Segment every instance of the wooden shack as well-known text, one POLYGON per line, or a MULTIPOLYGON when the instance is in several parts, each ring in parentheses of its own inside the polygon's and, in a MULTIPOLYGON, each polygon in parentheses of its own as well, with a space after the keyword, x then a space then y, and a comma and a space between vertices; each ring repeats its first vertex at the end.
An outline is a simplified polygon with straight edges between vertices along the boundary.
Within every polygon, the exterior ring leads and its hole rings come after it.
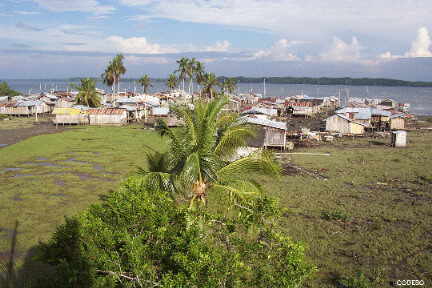
POLYGON ((365 128, 367 125, 363 123, 356 122, 351 119, 344 116, 340 114, 336 114, 332 116, 331 116, 326 119, 326 131, 333 132, 335 132, 343 134, 360 135, 364 134, 365 128))
POLYGON ((397 114, 399 115, 394 115, 390 116, 390 129, 393 130, 398 130, 405 129, 406 125, 405 124, 405 118, 403 114, 397 114))
POLYGON ((29 116, 39 114, 50 113, 50 107, 45 103, 41 101, 35 100, 30 100, 28 101, 24 101, 10 102, 4 103, 0 105, 0 114, 15 116, 29 116))
POLYGON ((285 150, 287 145, 286 138, 287 129, 286 127, 286 123, 274 121, 266 119, 260 118, 244 117, 245 122, 253 125, 258 128, 258 132, 255 138, 251 140, 248 144, 248 146, 253 147, 261 147, 266 148, 271 147, 280 148, 285 150))
POLYGON ((56 117, 53 119, 53 123, 57 125, 84 125, 89 124, 89 120, 88 115, 79 109, 75 108, 55 108, 52 113, 56 117))
POLYGON ((122 125, 127 124, 128 120, 128 113, 125 109, 109 108, 99 108, 97 109, 91 109, 87 111, 88 116, 90 125, 122 125))

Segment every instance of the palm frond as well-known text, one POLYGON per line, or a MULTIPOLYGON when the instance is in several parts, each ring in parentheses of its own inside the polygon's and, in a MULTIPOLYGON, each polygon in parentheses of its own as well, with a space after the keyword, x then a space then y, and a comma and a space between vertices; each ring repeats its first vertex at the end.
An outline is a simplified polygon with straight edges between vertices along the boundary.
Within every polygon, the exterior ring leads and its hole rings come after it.
POLYGON ((276 177, 280 176, 281 169, 277 162, 273 158, 271 153, 267 151, 261 151, 251 155, 247 157, 242 158, 231 163, 222 168, 218 171, 218 175, 219 179, 235 179, 247 175, 251 173, 262 173, 268 175, 272 175, 276 177))

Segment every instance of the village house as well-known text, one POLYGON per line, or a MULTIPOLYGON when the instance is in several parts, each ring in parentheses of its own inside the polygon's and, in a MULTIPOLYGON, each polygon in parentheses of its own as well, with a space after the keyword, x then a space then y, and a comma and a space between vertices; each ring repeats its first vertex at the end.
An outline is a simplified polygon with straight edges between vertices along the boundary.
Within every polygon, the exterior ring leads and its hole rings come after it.
POLYGON ((368 126, 366 124, 358 122, 341 114, 336 114, 331 116, 326 119, 326 131, 344 134, 345 135, 360 135, 364 134, 365 130, 368 126))
POLYGON ((89 125, 124 125, 128 123, 128 111, 124 109, 110 108, 99 108, 97 109, 89 109, 87 112, 89 119, 89 125))
POLYGON ((258 132, 255 138, 250 141, 248 146, 253 147, 259 147, 266 148, 270 147, 275 148, 279 148, 285 150, 287 145, 286 138, 287 132, 286 123, 282 122, 273 121, 268 119, 249 117, 241 117, 245 122, 257 127, 258 128, 258 132))
POLYGON ((82 107, 78 107, 74 108, 71 107, 67 108, 54 108, 53 112, 51 113, 56 116, 53 120, 53 123, 57 125, 85 125, 89 124, 89 119, 87 114, 86 114, 84 109, 79 109, 82 107))

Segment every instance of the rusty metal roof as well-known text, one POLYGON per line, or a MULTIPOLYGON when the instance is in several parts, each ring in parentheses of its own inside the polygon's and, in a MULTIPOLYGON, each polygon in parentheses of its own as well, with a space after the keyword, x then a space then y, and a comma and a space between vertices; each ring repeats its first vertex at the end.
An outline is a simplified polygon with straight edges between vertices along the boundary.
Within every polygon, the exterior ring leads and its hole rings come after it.
POLYGON ((103 108, 102 108, 100 109, 90 109, 86 112, 90 115, 120 115, 126 112, 126 110, 122 109, 103 108))

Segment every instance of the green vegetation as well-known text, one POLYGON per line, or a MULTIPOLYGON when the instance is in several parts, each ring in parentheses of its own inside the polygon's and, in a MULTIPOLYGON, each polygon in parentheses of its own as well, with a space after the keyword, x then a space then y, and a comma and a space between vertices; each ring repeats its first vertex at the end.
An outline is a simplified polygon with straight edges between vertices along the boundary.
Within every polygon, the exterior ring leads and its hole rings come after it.
POLYGON ((396 149, 382 144, 389 143, 389 139, 372 141, 366 138, 347 139, 313 148, 300 148, 296 152, 330 153, 332 156, 292 155, 285 159, 303 168, 327 176, 327 181, 302 174, 289 174, 278 180, 262 176, 253 176, 272 196, 280 199, 281 206, 285 209, 283 224, 286 232, 296 240, 305 241, 308 245, 307 254, 318 267, 318 272, 315 279, 308 282, 305 287, 321 288, 340 287, 335 284, 341 279, 357 278, 358 273, 363 273, 370 281, 371 285, 354 287, 388 287, 388 283, 400 279, 432 279, 432 253, 430 249, 430 231, 432 231, 432 171, 430 167, 432 152, 430 148, 432 132, 408 132, 409 146, 405 149, 396 149))
POLYGON ((304 249, 302 245, 294 242, 284 235, 273 223, 271 218, 277 211, 277 203, 265 198, 256 203, 256 207, 248 207, 256 212, 238 214, 234 217, 228 217, 223 214, 209 214, 202 210, 193 212, 179 205, 166 193, 155 191, 147 191, 141 183, 140 176, 129 179, 117 192, 110 194, 102 204, 93 206, 87 211, 74 218, 67 219, 65 224, 58 228, 52 240, 47 244, 42 245, 42 259, 57 268, 53 275, 42 275, 51 281, 42 281, 40 287, 282 287, 298 287, 313 270, 312 266, 304 263, 304 249))
MULTIPOLYGON (((395 149, 378 143, 387 143, 388 139, 371 141, 366 138, 347 139, 313 148, 300 148, 298 152, 330 153, 332 156, 290 155, 284 159, 304 168, 326 176, 327 181, 304 174, 288 174, 278 178, 252 174, 248 179, 260 184, 272 196, 278 199, 283 210, 282 217, 273 219, 281 226, 281 233, 308 244, 306 251, 309 262, 318 265, 318 272, 302 286, 311 288, 358 287, 388 287, 388 283, 400 279, 432 279, 432 254, 430 250, 430 232, 432 228, 432 173, 430 169, 432 133, 426 131, 408 133, 409 146, 405 149, 395 149)), ((79 215, 71 219, 96 219, 92 213, 96 207, 82 214, 83 209, 103 198, 127 176, 135 174, 137 165, 148 171, 148 165, 143 152, 167 151, 166 138, 161 138, 157 133, 132 127, 80 127, 60 134, 37 136, 0 150, 0 213, 7 217, 0 217, 0 253, 8 249, 15 219, 20 219, 18 238, 18 255, 25 256, 26 252, 39 241, 47 241, 57 225, 64 222, 63 216, 79 215)), ((106 205, 116 200, 125 207, 134 208, 128 200, 121 197, 125 187, 109 195, 106 205)), ((230 216, 233 222, 238 214, 229 213, 225 215, 212 204, 214 195, 209 195, 208 208, 209 220, 216 215, 230 216)), ((107 228, 107 236, 112 237, 117 226, 105 221, 100 224, 107 228)), ((201 271, 202 265, 220 265, 221 262, 209 263, 204 261, 197 261, 194 271, 201 271)), ((219 255, 220 251, 208 246, 205 255, 219 255)), ((97 279, 112 279, 116 276, 98 272, 97 279)), ((146 189, 135 195, 143 200, 149 197, 146 189)), ((87 231, 96 224, 88 221, 80 229, 87 231)), ((102 243, 96 233, 93 238, 84 238, 94 243, 102 243)), ((136 228, 133 221, 120 217, 121 221, 130 222, 130 231, 136 228)), ((167 210, 166 215, 178 215, 179 210, 167 210)), ((197 241, 195 247, 201 249, 204 242, 197 241)), ((158 281, 165 276, 156 273, 158 281)), ((159 232, 164 233, 162 222, 159 232)), ((184 264, 192 259, 186 257, 184 264)), ((114 256, 108 253, 97 255, 114 256)), ((218 222, 227 218, 217 218, 218 222)), ((101 250, 91 250, 101 254, 101 250)))
POLYGON ((177 88, 178 82, 177 76, 173 73, 169 75, 169 77, 166 82, 166 86, 170 89, 168 90, 173 90, 177 88))
POLYGON ((9 115, 0 115, 0 130, 10 129, 25 128, 33 127, 35 119, 34 117, 29 118, 23 117, 12 117, 9 115), (4 120, 7 119, 9 120, 4 120))
POLYGON ((87 126, 69 130, 63 133, 37 136, 0 149, 0 215, 0 252, 6 250, 9 245, 7 236, 15 220, 20 220, 18 240, 19 255, 24 255, 27 250, 42 240, 47 241, 56 226, 62 223, 64 215, 71 216, 77 214, 118 186, 123 177, 134 174, 138 166, 146 167, 146 162, 142 156, 148 147, 162 151, 166 148, 166 143, 157 133, 132 126, 124 127, 91 127, 87 126))
POLYGON ((95 81, 89 78, 85 78, 87 79, 81 79, 81 83, 78 87, 78 85, 73 85, 74 88, 78 90, 78 93, 76 97, 76 104, 83 105, 91 107, 99 107, 101 104, 101 100, 99 95, 96 89, 96 85, 95 81))
MULTIPOLYGON (((323 85, 342 85, 365 86, 399 86, 422 87, 432 87, 432 82, 424 82, 416 81, 416 82, 392 79, 378 78, 351 78, 347 77, 339 78, 322 77, 318 78, 305 77, 244 77, 241 76, 233 78, 237 81, 241 83, 262 83, 265 78, 267 83, 276 84, 300 84, 323 85)), ((227 77, 221 77, 218 79, 222 82, 227 77)))
POLYGON ((166 135, 169 139, 169 153, 161 154, 157 152, 148 155, 148 169, 139 169, 148 190, 157 189, 171 193, 175 198, 175 195, 183 195, 190 203, 191 208, 197 201, 205 204, 210 195, 217 194, 222 198, 226 198, 228 203, 217 203, 226 207, 237 208, 256 198, 261 197, 263 193, 258 184, 244 179, 245 174, 257 172, 275 177, 279 176, 279 167, 268 153, 258 152, 250 156, 231 162, 227 160, 234 157, 238 148, 246 146, 246 140, 255 134, 253 128, 239 121, 239 115, 234 113, 221 113, 222 108, 229 102, 227 98, 221 97, 210 102, 196 101, 193 111, 190 107, 173 107, 177 117, 183 120, 185 124, 182 128, 170 128, 162 121, 159 125, 159 130, 162 135, 166 135))
POLYGON ((0 82, 0 96, 15 96, 20 95, 20 93, 10 88, 7 82, 0 82))
POLYGON ((152 87, 151 80, 147 74, 146 74, 137 81, 143 88, 143 92, 147 94, 148 92, 148 88, 152 87))
POLYGON ((125 68, 123 63, 124 57, 122 54, 117 54, 109 63, 103 74, 101 76, 103 83, 107 85, 112 87, 112 92, 114 93, 118 93, 119 91, 119 87, 120 77, 126 73, 126 68, 125 68))

